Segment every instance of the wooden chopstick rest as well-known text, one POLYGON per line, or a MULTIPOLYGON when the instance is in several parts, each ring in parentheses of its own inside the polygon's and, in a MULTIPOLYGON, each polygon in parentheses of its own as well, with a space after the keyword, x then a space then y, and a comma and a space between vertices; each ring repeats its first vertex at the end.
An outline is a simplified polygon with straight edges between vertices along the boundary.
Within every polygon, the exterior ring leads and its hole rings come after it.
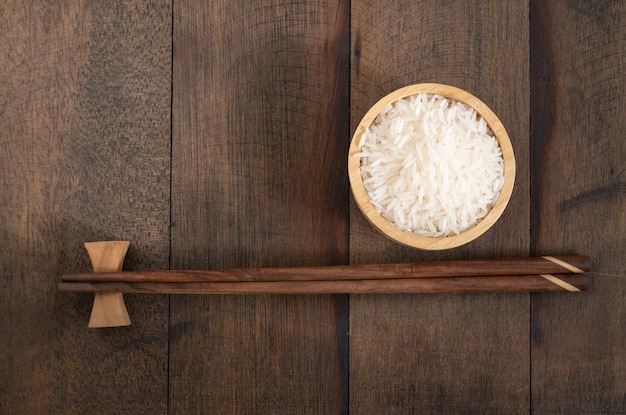
MULTIPOLYGON (((122 292, 106 291, 102 292, 96 292, 88 327, 93 328, 129 326, 131 321, 124 302, 122 292)), ((85 243, 93 268, 94 273, 105 272, 121 272, 125 256, 130 243, 129 241, 107 241, 103 242, 91 242, 85 243)))

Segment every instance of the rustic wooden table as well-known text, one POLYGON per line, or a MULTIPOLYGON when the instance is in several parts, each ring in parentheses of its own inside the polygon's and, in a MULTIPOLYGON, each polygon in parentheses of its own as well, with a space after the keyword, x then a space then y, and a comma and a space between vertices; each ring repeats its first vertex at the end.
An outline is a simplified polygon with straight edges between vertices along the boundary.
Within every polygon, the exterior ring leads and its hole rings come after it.
POLYGON ((626 3, 611 1, 435 1, 320 0, 315 2, 160 0, 83 2, 79 1, 10 0, 0 3, 0 363, 0 414, 64 413, 359 414, 621 414, 626 412, 626 169, 626 85, 626 3), (356 207, 349 190, 346 156, 351 135, 363 114, 379 98, 397 88, 419 82, 438 82, 458 86, 481 98, 499 116, 511 136, 518 168, 512 200, 500 221, 488 233, 468 245, 445 252, 416 251, 391 242, 374 230, 356 207), (61 273, 90 271, 83 241, 130 239, 126 270, 358 264, 585 253, 593 258, 591 288, 585 293, 389 295, 129 295, 126 300, 134 325, 120 329, 87 329, 92 295, 56 291, 61 273))

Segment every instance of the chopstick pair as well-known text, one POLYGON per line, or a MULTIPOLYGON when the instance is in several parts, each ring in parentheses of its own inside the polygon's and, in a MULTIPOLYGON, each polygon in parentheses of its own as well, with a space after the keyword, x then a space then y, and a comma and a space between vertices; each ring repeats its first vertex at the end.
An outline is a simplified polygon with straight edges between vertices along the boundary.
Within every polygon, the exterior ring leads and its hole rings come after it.
POLYGON ((427 262, 399 264, 345 265, 313 267, 261 268, 213 270, 184 270, 108 272, 69 274, 63 275, 59 291, 182 294, 373 294, 465 292, 530 292, 553 291, 582 291, 588 289, 589 279, 587 274, 591 269, 591 259, 587 256, 559 256, 500 259, 427 262))

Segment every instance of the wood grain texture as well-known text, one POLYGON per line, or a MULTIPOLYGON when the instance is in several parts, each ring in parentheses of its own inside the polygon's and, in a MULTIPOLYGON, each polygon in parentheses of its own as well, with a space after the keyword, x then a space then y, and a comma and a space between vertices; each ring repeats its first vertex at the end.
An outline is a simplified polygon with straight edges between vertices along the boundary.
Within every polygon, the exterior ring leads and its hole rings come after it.
POLYGON ((626 290, 624 286, 626 275, 626 171, 625 166, 626 142, 623 138, 626 122, 624 115, 626 77, 623 68, 626 51, 626 2, 532 1, 531 20, 533 26, 532 49, 532 141, 533 153, 532 208, 533 250, 566 252, 587 251, 594 257, 591 287, 586 296, 573 301, 562 296, 532 295, 532 407, 535 414, 579 413, 626 414, 626 290), (582 320, 574 315, 586 315, 582 320))
MULTIPOLYGON (((174 4, 174 89, 172 209, 172 269, 347 264, 348 212, 348 192, 345 156, 348 144, 349 42, 348 1, 299 2, 178 2, 174 4)), ((170 413, 277 413, 293 407, 300 413, 340 413, 346 409, 345 351, 347 344, 345 297, 317 296, 256 296, 252 297, 172 297, 171 310, 170 413)))
POLYGON ((151 299, 129 296, 128 305, 136 324, 131 328, 96 331, 86 328, 93 295, 58 293, 56 286, 63 272, 91 269, 83 242, 91 240, 127 238, 133 242, 125 264, 133 269, 167 267, 169 206, 171 12, 167 2, 151 1, 113 2, 2 1, 0 3, 0 238, 0 350, 4 350, 0 365, 0 414, 163 413, 167 407, 167 297, 161 295, 151 299))
MULTIPOLYGON (((517 176, 511 200, 500 220, 484 235, 467 245, 447 251, 431 252, 412 250, 388 240, 370 225, 351 203, 350 258, 352 264, 525 255, 529 250, 529 147, 528 6, 524 2, 428 1, 399 4, 395 7, 373 1, 352 1, 351 125, 353 130, 367 111, 379 98, 400 87, 423 82, 449 84, 466 90, 486 103, 501 120, 510 136, 517 162, 517 176)), ((489 295, 401 296, 352 296, 350 304, 350 413, 528 413, 529 391, 529 296, 525 294, 494 296, 489 295), (476 343, 476 336, 487 335, 476 343)))

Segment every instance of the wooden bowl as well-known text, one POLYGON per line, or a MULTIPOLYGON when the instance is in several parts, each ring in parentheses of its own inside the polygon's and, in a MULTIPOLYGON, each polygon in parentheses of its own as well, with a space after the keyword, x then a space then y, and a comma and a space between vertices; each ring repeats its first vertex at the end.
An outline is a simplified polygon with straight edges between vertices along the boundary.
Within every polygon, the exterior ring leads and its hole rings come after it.
POLYGON ((379 100, 365 115, 357 127, 353 136, 349 150, 348 159, 348 173, 352 191, 358 206, 362 212, 374 227, 393 240, 411 247, 429 250, 440 250, 458 247, 475 239, 487 231, 499 219, 510 199, 512 193, 515 177, 515 162, 513 150, 509 137, 502 123, 492 111, 480 100, 466 91, 447 85, 432 83, 423 83, 404 87, 393 92, 379 100), (437 237, 424 237, 403 231, 387 220, 377 211, 370 201, 363 184, 360 169, 362 160, 354 154, 361 152, 359 143, 363 134, 378 115, 386 106, 396 101, 420 93, 435 94, 461 102, 475 109, 477 113, 483 117, 491 131, 499 143, 502 153, 504 165, 504 183, 499 196, 486 216, 471 227, 457 235, 437 237))

